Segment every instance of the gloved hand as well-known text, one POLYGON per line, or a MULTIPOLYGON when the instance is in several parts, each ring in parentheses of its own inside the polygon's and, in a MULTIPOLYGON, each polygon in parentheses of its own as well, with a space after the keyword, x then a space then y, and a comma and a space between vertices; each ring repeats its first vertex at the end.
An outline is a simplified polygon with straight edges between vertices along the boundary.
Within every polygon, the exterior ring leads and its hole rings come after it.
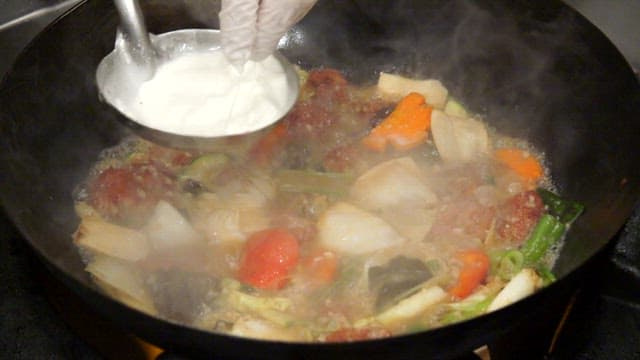
POLYGON ((249 60, 258 61, 262 60, 274 52, 281 37, 310 10, 317 0, 222 0, 222 6, 219 14, 223 51, 230 62, 240 69, 249 60))

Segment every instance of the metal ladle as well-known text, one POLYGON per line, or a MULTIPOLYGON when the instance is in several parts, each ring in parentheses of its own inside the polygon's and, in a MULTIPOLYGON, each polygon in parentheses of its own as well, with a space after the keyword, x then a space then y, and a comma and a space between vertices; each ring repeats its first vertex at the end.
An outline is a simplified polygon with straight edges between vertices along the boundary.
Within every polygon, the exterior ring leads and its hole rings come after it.
MULTIPOLYGON (((147 31, 141 8, 137 0, 114 0, 121 22, 117 32, 114 50, 102 59, 97 69, 96 76, 98 90, 101 98, 123 115, 118 118, 141 136, 153 141, 176 147, 191 148, 206 148, 212 141, 217 142, 222 137, 190 136, 168 132, 151 127, 136 120, 135 113, 129 104, 130 99, 134 99, 140 86, 146 81, 152 78, 158 65, 186 52, 220 50, 221 38, 219 30, 207 29, 184 29, 151 36, 147 31)), ((299 89, 299 80, 294 67, 280 54, 275 51, 274 56, 284 70, 288 89, 288 96, 282 113, 264 123, 266 127, 280 120, 293 106, 297 100, 299 89)), ((227 136, 244 135, 241 133, 232 133, 227 136)), ((251 132, 259 130, 254 128, 251 132)))

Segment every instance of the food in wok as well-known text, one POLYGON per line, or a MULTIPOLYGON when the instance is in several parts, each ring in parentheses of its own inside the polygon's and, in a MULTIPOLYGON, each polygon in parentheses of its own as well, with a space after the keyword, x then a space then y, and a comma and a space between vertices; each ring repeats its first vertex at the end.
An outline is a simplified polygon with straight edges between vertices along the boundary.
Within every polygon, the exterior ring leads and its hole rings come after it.
POLYGON ((263 339, 298 342, 338 342, 380 338, 439 327, 493 311, 529 295, 554 279, 551 269, 567 229, 583 209, 580 204, 558 197, 546 170, 544 156, 522 139, 507 137, 464 109, 438 80, 417 80, 382 72, 375 86, 353 85, 338 70, 318 69, 307 72, 300 70, 301 95, 294 109, 277 125, 259 133, 226 139, 214 151, 179 150, 162 147, 138 138, 128 138, 119 145, 105 151, 83 184, 75 192, 76 210, 82 221, 73 237, 94 280, 106 293, 133 307, 169 320, 216 332, 263 339))

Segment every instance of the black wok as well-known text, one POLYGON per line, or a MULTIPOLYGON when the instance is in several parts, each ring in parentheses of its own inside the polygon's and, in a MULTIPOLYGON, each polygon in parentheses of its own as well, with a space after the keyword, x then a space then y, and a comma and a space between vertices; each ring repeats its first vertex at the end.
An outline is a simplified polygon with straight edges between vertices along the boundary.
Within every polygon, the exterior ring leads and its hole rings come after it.
MULTIPOLYGON (((313 11, 287 36, 282 53, 304 67, 334 67, 345 71, 352 82, 373 82, 378 71, 389 71, 420 77, 438 77, 470 110, 483 114, 491 124, 514 136, 526 138, 548 155, 552 175, 562 193, 585 204, 587 210, 571 230, 554 270, 561 280, 537 294, 503 310, 470 321, 430 331, 383 340, 346 344, 289 344, 243 339, 199 331, 147 316, 105 297, 90 280, 70 238, 78 222, 73 210, 71 195, 74 185, 82 180, 102 149, 114 145, 131 131, 117 121, 117 114, 98 101, 93 72, 101 58, 112 49, 117 19, 110 0, 94 0, 84 3, 41 34, 20 56, 0 88, 1 172, 0 192, 5 210, 50 270, 94 307, 125 328, 162 347, 195 356, 217 355, 222 358, 442 358, 454 356, 495 339, 519 323, 536 321, 537 314, 574 285, 579 269, 605 246, 628 217, 640 191, 640 165, 635 156, 640 147, 640 91, 635 77, 617 50, 592 25, 560 2, 549 0, 528 1, 512 0, 320 1, 313 11)), ((201 27, 216 26, 215 12, 189 11, 182 1, 155 0, 144 3, 150 30, 158 33, 189 26, 201 27)), ((206 1, 186 0, 192 5, 201 6, 206 1)))

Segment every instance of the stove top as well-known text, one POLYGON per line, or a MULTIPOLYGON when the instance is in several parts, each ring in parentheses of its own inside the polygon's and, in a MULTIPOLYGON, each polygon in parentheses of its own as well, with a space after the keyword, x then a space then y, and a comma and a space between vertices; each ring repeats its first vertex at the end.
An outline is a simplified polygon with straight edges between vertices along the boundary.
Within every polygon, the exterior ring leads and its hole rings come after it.
MULTIPOLYGON (((179 359, 174 355, 165 354, 158 357, 160 351, 121 331, 83 305, 76 297, 53 279, 43 267, 6 217, 0 212, 0 314, 0 347, 3 358, 20 359, 100 359, 104 358, 151 359, 179 359)), ((585 285, 574 295, 551 345, 549 360, 578 359, 640 359, 640 205, 635 213, 603 256, 597 259, 587 274, 585 285)), ((22 47, 51 21, 75 4, 78 0, 4 0, 0 5, 0 74, 4 74, 22 47)), ((603 30, 618 47, 635 69, 640 67, 640 0, 566 0, 570 4, 603 30)), ((513 348, 518 346, 513 339, 505 339, 507 346, 492 348, 492 359, 509 359, 514 357, 513 348)), ((529 358, 526 353, 519 353, 517 358, 529 358)))

